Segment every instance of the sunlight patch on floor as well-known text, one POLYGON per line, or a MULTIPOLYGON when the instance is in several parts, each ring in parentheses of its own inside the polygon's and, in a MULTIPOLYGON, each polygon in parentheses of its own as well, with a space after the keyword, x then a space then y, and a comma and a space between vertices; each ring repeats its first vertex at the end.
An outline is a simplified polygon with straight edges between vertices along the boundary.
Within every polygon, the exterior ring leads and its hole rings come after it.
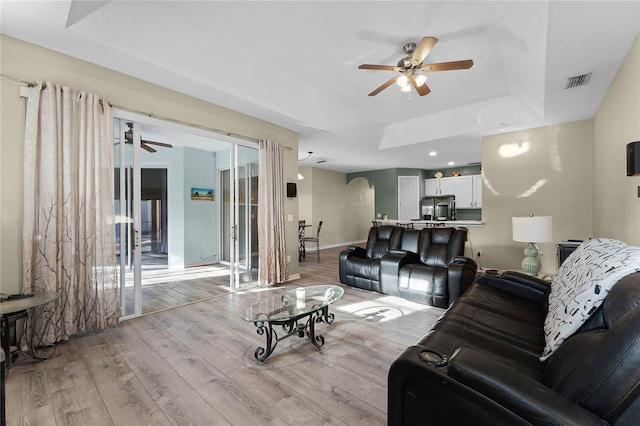
POLYGON ((379 322, 386 322, 416 312, 433 310, 434 314, 438 315, 444 311, 442 309, 420 304, 396 297, 390 296, 384 296, 373 300, 360 302, 346 305, 342 305, 338 302, 334 309, 340 311, 346 312, 370 321, 379 322))
MULTIPOLYGON (((142 286, 146 285, 164 283, 179 281, 200 280, 201 279, 221 277, 229 275, 229 267, 221 265, 196 267, 181 269, 142 270, 142 286)), ((125 277, 126 286, 133 286, 133 271, 127 271, 125 277)))

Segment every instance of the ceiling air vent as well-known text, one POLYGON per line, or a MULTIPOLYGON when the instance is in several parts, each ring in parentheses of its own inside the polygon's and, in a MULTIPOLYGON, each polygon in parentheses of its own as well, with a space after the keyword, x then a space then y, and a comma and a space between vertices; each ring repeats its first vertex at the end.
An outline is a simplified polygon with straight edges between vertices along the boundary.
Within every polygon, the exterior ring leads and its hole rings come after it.
POLYGON ((592 72, 589 73, 571 77, 568 78, 567 81, 565 88, 566 89, 572 88, 580 86, 585 85, 589 82, 592 72))

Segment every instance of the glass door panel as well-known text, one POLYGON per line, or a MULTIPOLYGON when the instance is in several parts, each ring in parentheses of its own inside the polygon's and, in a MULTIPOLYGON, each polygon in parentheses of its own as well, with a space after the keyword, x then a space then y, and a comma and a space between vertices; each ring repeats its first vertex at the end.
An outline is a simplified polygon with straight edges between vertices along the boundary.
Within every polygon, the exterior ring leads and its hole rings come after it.
POLYGON ((121 318, 140 315, 141 309, 141 256, 139 231, 140 227, 140 179, 139 156, 140 136, 139 125, 122 120, 115 120, 114 139, 114 184, 116 219, 114 224, 116 235, 117 274, 119 283, 119 294, 121 313, 121 318), (131 135, 128 141, 126 131, 131 135))
POLYGON ((258 149, 241 146, 236 146, 237 192, 237 222, 238 226, 237 245, 238 254, 237 258, 238 282, 238 287, 258 283, 258 242, 257 219, 258 193, 258 149))
POLYGON ((258 178, 258 149, 234 145, 230 151, 230 168, 220 170, 219 174, 222 196, 220 225, 222 238, 221 245, 222 260, 230 265, 231 274, 231 288, 235 289, 252 284, 258 284, 258 248, 257 217, 258 194, 257 190, 258 178))
POLYGON ((169 219, 167 189, 167 167, 158 167, 154 168, 141 168, 141 254, 143 270, 168 268, 168 225, 169 219))

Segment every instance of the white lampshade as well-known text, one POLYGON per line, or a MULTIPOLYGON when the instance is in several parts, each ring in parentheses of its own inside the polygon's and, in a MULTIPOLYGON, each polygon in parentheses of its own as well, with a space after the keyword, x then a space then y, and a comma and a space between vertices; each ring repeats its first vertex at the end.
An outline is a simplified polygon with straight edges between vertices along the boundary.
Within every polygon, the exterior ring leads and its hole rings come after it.
POLYGON ((535 243, 540 242, 550 242, 553 240, 552 233, 552 216, 529 216, 527 217, 512 217, 512 223, 513 239, 514 241, 535 243))

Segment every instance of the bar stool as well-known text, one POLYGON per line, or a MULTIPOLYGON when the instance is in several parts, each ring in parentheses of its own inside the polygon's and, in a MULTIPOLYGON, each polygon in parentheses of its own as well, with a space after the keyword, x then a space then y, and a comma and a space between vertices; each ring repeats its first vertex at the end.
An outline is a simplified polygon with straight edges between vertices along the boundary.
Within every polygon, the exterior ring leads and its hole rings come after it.
POLYGON ((399 227, 401 227, 407 229, 414 229, 414 224, 412 223, 402 223, 398 222, 395 224, 399 227))
POLYGON ((300 242, 303 248, 303 258, 306 257, 306 248, 305 243, 308 242, 315 242, 317 246, 317 262, 319 263, 320 258, 319 247, 319 238, 321 229, 323 222, 324 221, 319 221, 318 227, 317 229, 316 236, 314 237, 302 237, 300 238, 300 242))

